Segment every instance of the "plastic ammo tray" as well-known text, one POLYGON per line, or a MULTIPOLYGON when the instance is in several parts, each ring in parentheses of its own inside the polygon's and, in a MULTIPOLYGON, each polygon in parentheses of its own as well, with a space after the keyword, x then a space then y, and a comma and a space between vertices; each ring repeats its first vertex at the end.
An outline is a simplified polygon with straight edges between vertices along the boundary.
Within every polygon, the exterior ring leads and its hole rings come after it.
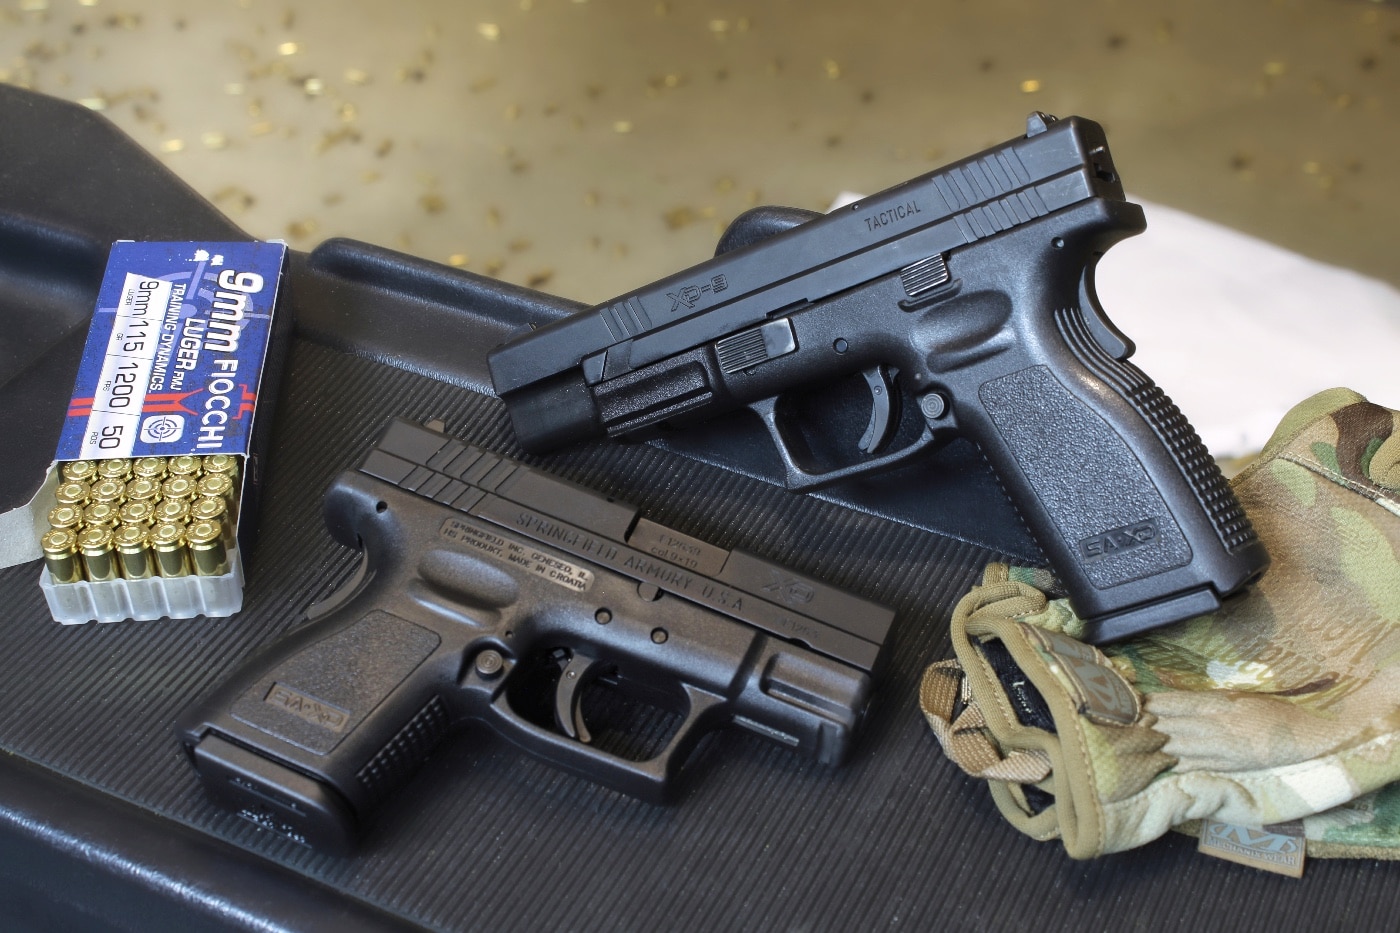
MULTIPOLYGON (((63 626, 49 620, 32 561, 0 572, 0 832, 0 908, 10 929, 990 929, 1363 929, 1400 915, 1397 868, 1367 861, 1315 862, 1298 882, 1197 856, 1193 840, 1173 835, 1135 852, 1084 864, 1015 833, 996 813, 987 792, 944 759, 916 706, 922 668, 948 654, 946 618, 989 558, 1038 556, 971 446, 957 441, 923 464, 807 497, 785 492, 757 421, 733 415, 658 445, 593 443, 525 461, 639 506, 649 517, 726 548, 741 547, 898 609, 875 700, 851 761, 833 770, 737 729, 703 743, 674 806, 647 805, 538 762, 484 728, 469 727, 442 744, 408 785, 381 806, 354 858, 323 855, 266 832, 209 804, 173 732, 174 720, 256 650, 300 625, 307 607, 350 578, 358 554, 333 542, 320 517, 320 497, 335 475, 354 464, 390 416, 444 421, 449 435, 519 458, 502 406, 490 396, 484 353, 518 328, 576 310, 576 304, 356 242, 332 241, 290 257, 278 313, 295 321, 272 427, 264 470, 258 546, 248 558, 243 610, 233 617, 63 626)), ((0 84, 0 424, 10 440, 0 471, 0 513, 26 501, 43 476, 63 417, 109 244, 115 240, 243 239, 247 237, 96 113, 0 84)))

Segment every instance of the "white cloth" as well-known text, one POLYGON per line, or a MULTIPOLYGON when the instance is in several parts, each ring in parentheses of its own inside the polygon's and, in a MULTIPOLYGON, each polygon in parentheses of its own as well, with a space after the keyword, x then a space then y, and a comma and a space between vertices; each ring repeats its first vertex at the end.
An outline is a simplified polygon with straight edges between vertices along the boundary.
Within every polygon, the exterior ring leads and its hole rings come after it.
POLYGON ((1383 406, 1400 408, 1400 290, 1358 273, 1316 261, 1269 243, 1169 207, 1144 202, 1148 231, 1112 247, 1100 263, 1095 277, 1101 303, 1113 322, 1138 345, 1133 360, 1175 401, 1215 456, 1240 456, 1258 451, 1291 406, 1325 388, 1347 386, 1383 406))

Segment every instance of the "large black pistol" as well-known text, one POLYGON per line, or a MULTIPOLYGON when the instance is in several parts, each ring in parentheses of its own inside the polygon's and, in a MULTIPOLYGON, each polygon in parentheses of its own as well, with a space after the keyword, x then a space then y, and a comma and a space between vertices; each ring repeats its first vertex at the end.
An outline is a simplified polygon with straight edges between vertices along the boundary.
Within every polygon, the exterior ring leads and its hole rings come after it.
POLYGON ((888 609, 740 550, 726 550, 648 519, 631 506, 448 437, 433 427, 395 419, 360 464, 339 476, 325 496, 323 513, 336 540, 363 550, 359 570, 346 585, 308 611, 309 622, 251 660, 179 723, 178 732, 212 800, 267 828, 329 852, 349 852, 375 805, 406 780, 443 737, 471 719, 481 722, 546 761, 634 796, 665 800, 699 738, 721 726, 735 724, 829 765, 846 758, 871 697, 872 676, 894 614, 888 609), (627 733, 636 723, 655 737, 652 746, 627 733))
POLYGON ((517 337, 489 357, 492 378, 523 446, 539 452, 590 436, 641 437, 747 405, 771 433, 788 487, 806 489, 898 467, 954 436, 968 437, 980 448, 1063 584, 1093 643, 1108 641, 1209 611, 1263 573, 1269 557, 1216 464, 1180 410, 1129 358, 1135 347, 1101 309, 1094 287, 1095 266, 1109 246, 1146 228, 1143 210, 1127 201, 1101 126, 1079 117, 1060 120, 1038 113, 1029 117, 1026 135, 768 237, 727 236, 721 244, 757 239, 675 275, 517 337), (826 431, 840 396, 828 387, 853 383, 869 402, 842 439, 826 431))

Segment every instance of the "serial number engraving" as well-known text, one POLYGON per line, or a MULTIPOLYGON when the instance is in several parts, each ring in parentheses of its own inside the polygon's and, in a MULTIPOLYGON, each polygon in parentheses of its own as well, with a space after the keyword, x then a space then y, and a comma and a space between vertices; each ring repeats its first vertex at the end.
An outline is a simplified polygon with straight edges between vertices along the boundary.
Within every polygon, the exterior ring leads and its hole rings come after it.
POLYGON ((500 535, 469 525, 454 518, 447 518, 438 533, 446 540, 467 546, 561 586, 580 593, 587 591, 593 585, 594 573, 587 569, 500 535))
POLYGON ((306 721, 338 733, 345 731, 350 718, 348 712, 307 694, 280 683, 274 683, 264 700, 268 704, 285 710, 306 721))
POLYGON ((627 540, 630 545, 653 556, 707 576, 716 576, 721 572, 729 555, 727 551, 643 518, 638 520, 636 527, 627 540))
POLYGON ((1079 543, 1080 555, 1088 562, 1096 562, 1151 543, 1159 538, 1158 520, 1154 518, 1147 518, 1134 523, 1100 533, 1084 539, 1079 543))

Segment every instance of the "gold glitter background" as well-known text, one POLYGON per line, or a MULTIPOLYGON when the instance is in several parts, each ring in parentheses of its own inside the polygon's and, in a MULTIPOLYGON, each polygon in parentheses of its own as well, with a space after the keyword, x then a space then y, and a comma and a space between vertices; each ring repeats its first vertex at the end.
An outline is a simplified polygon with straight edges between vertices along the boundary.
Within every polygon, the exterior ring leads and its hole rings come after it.
POLYGON ((0 80, 83 103, 115 122, 252 234, 308 249, 329 236, 350 236, 578 299, 597 302, 707 257, 726 222, 758 202, 822 209, 843 189, 872 192, 1018 134, 1029 110, 1081 114, 1104 122, 1129 191, 1399 284, 1396 254, 1400 188, 1400 6, 1366 0, 1183 0, 1168 5, 1099 0, 1062 4, 991 0, 691 3, 680 0, 396 0, 0 0, 0 80))

